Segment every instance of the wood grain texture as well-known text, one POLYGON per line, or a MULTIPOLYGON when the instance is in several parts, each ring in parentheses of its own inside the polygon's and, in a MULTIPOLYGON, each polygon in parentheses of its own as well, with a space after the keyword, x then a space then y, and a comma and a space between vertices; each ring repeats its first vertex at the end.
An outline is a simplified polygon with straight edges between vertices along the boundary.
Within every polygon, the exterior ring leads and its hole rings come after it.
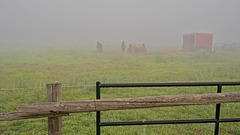
POLYGON ((225 93, 205 94, 183 95, 158 96, 154 97, 145 97, 131 98, 113 99, 91 100, 83 101, 61 102, 53 102, 34 104, 25 104, 19 105, 18 112, 8 113, 0 113, 0 121, 8 121, 24 119, 36 118, 49 117, 68 116, 70 114, 68 113, 87 112, 99 111, 114 110, 133 109, 142 108, 163 107, 174 106, 193 105, 216 104, 221 103, 240 102, 240 92, 233 93, 225 93))
POLYGON ((31 114, 27 113, 16 112, 13 112, 9 113, 0 113, 0 121, 11 121, 15 120, 28 119, 40 118, 49 117, 56 117, 63 116, 67 116, 69 115, 68 113, 54 114, 50 114, 50 116, 48 112, 47 114, 41 113, 35 114, 29 113, 31 114))
POLYGON ((236 92, 232 93, 224 93, 204 94, 182 95, 157 96, 153 97, 146 97, 128 98, 112 99, 90 100, 83 101, 61 102, 54 103, 54 102, 49 103, 31 104, 25 104, 19 105, 18 111, 27 113, 31 114, 38 113, 52 114, 63 113, 70 113, 87 112, 98 111, 115 110, 132 109, 143 108, 162 107, 177 106, 194 105, 217 104, 221 103, 240 102, 240 92, 236 92))
MULTIPOLYGON (((56 83, 52 84, 47 84, 47 101, 50 102, 61 102, 62 100, 62 87, 61 83, 56 83)), ((51 135, 62 135, 62 117, 48 117, 48 134, 51 135)))

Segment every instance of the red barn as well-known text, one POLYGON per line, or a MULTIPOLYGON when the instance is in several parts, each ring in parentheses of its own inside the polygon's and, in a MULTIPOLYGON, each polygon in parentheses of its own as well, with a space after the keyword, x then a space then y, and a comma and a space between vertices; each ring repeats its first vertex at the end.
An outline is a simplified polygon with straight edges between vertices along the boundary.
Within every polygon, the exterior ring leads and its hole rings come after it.
POLYGON ((191 33, 187 34, 184 34, 183 37, 183 47, 182 45, 183 50, 188 51, 190 51, 198 49, 205 49, 211 51, 213 51, 213 34, 201 33, 191 33))

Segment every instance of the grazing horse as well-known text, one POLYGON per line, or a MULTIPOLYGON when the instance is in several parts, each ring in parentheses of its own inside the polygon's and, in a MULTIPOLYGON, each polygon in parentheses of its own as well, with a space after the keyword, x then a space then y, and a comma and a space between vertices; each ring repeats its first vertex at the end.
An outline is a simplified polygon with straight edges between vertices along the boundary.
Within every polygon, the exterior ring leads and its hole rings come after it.
POLYGON ((146 50, 145 44, 139 45, 141 44, 139 44, 136 50, 136 53, 146 53, 147 49, 146 50))
POLYGON ((147 51, 147 50, 145 46, 145 44, 138 44, 138 47, 135 43, 131 43, 129 46, 128 51, 128 53, 135 54, 139 54, 148 52, 147 51))
POLYGON ((98 40, 97 42, 97 52, 102 52, 102 46, 103 48, 102 42, 101 44, 98 40))
POLYGON ((126 43, 125 45, 124 40, 121 45, 122 51, 122 53, 125 53, 126 43))
POLYGON ((131 43, 130 45, 129 43, 128 53, 134 54, 136 51, 137 46, 136 45, 135 43, 131 43))

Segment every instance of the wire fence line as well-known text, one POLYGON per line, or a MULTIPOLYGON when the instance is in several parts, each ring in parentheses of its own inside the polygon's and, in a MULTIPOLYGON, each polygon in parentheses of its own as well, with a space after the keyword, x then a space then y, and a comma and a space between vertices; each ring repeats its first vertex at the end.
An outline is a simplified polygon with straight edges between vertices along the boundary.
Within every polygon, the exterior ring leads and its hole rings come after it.
MULTIPOLYGON (((19 90, 30 90, 39 89, 43 89, 47 87, 32 87, 30 88, 0 88, 0 91, 4 91, 19 90)), ((84 87, 88 87, 97 86, 95 85, 75 85, 71 86, 62 86, 62 88, 75 88, 84 87)))

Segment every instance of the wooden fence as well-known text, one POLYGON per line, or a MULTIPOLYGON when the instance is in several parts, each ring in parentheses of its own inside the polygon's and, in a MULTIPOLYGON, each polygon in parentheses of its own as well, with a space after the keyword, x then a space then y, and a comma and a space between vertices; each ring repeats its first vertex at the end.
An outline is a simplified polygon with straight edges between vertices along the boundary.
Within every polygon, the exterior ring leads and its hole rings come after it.
POLYGON ((18 108, 18 112, 8 113, 0 113, 0 121, 8 121, 24 119, 39 118, 44 117, 48 117, 48 135, 62 135, 62 116, 67 116, 71 113, 90 112, 113 110, 133 109, 142 108, 164 107, 173 106, 198 105, 215 104, 236 102, 240 102, 240 92, 228 93, 201 94, 183 95, 156 96, 152 97, 125 98, 113 99, 86 100, 84 101, 60 102, 62 101, 62 85, 59 83, 52 84, 47 84, 47 101, 49 101, 45 103, 31 104, 21 104, 18 108))

